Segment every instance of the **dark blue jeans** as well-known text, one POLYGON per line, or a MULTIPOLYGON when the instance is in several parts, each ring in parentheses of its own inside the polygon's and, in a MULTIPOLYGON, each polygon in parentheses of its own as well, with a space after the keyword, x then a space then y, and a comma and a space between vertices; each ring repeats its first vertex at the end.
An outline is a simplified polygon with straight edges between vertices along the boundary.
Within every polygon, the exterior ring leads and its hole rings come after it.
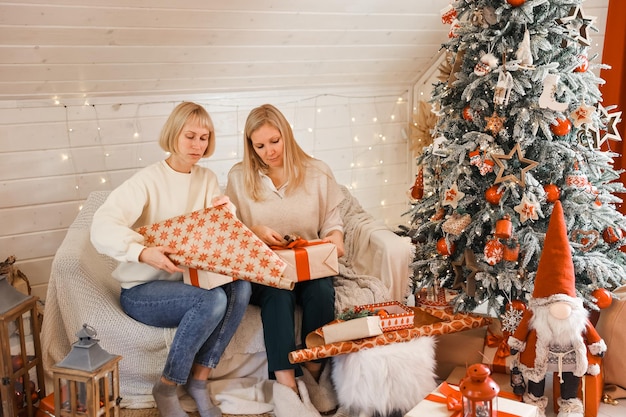
POLYGON ((131 317, 147 325, 166 328, 177 328, 164 368, 163 375, 167 379, 178 384, 186 383, 193 364, 197 363, 206 367, 215 368, 224 351, 239 325, 248 304, 251 293, 250 282, 239 280, 210 290, 198 288, 179 281, 151 281, 122 291, 120 299, 123 310, 131 317))

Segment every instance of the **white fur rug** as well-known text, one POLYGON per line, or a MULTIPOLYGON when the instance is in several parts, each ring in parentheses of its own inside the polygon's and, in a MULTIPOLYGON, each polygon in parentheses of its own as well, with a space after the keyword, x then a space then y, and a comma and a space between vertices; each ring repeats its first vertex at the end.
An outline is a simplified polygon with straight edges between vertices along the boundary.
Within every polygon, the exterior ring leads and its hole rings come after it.
POLYGON ((435 339, 431 337, 420 337, 410 341, 380 346, 349 354, 332 357, 332 379, 341 406, 349 409, 353 415, 371 416, 377 413, 383 416, 400 412, 402 416, 411 409, 436 388, 435 363, 435 339))

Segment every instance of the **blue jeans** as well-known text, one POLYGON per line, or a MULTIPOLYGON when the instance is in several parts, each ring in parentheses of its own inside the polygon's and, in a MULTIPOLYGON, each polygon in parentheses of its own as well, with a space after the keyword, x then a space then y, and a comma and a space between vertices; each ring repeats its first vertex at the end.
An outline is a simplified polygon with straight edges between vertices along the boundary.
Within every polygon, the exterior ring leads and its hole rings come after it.
POLYGON ((177 328, 164 368, 163 377, 178 384, 185 384, 194 363, 211 368, 215 367, 235 332, 247 307, 251 293, 250 282, 238 280, 210 290, 195 287, 179 281, 164 281, 158 280, 144 283, 128 289, 122 289, 120 300, 123 309, 130 317, 147 325, 165 328, 177 328))

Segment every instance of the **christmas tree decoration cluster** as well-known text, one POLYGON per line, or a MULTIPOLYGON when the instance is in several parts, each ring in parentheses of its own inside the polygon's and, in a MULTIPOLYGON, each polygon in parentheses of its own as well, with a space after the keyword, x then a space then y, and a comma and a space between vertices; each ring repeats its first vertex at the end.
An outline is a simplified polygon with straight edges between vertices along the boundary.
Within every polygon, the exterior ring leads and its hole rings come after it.
POLYGON ((606 304, 606 294, 626 281, 626 257, 620 249, 625 243, 626 218, 615 207, 622 201, 617 195, 626 191, 619 179, 620 171, 614 168, 615 144, 622 139, 617 129, 622 113, 603 103, 599 86, 605 82, 593 71, 609 68, 588 55, 595 17, 586 15, 581 0, 457 0, 441 11, 442 23, 450 26, 449 39, 443 46, 449 75, 434 84, 431 102, 439 117, 432 132, 433 142, 417 158, 418 174, 410 193, 412 206, 407 214, 411 219, 409 233, 416 244, 414 291, 452 289, 459 293, 450 301, 456 311, 471 311, 486 303, 490 311, 507 314, 507 304, 529 300, 554 202, 560 201, 563 208, 576 272, 575 289, 587 308, 597 309, 606 304))

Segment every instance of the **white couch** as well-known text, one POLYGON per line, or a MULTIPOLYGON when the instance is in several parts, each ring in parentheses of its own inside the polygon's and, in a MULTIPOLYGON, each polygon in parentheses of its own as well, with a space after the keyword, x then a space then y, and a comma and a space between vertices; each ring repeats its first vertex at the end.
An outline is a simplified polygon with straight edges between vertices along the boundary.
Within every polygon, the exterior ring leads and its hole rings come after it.
MULTIPOLYGON (((42 332, 43 358, 45 369, 63 359, 77 339, 75 334, 85 323, 95 328, 100 345, 110 353, 121 355, 120 370, 120 386, 123 408, 146 408, 154 406, 151 389, 161 372, 175 330, 146 326, 130 318, 121 309, 119 303, 119 283, 110 276, 117 264, 115 260, 96 252, 89 239, 89 230, 93 214, 106 198, 109 192, 91 192, 81 211, 70 227, 54 258, 48 289, 42 332)), ((403 301, 408 290, 413 250, 409 238, 398 236, 364 211, 344 186, 346 198, 342 204, 342 215, 344 220, 346 255, 340 259, 340 276, 336 281, 336 311, 355 305, 396 299, 403 301)), ((249 306, 239 328, 228 347, 218 367, 212 372, 210 384, 212 394, 226 413, 262 413, 272 410, 268 396, 271 392, 267 385, 267 367, 259 307, 249 306)))

